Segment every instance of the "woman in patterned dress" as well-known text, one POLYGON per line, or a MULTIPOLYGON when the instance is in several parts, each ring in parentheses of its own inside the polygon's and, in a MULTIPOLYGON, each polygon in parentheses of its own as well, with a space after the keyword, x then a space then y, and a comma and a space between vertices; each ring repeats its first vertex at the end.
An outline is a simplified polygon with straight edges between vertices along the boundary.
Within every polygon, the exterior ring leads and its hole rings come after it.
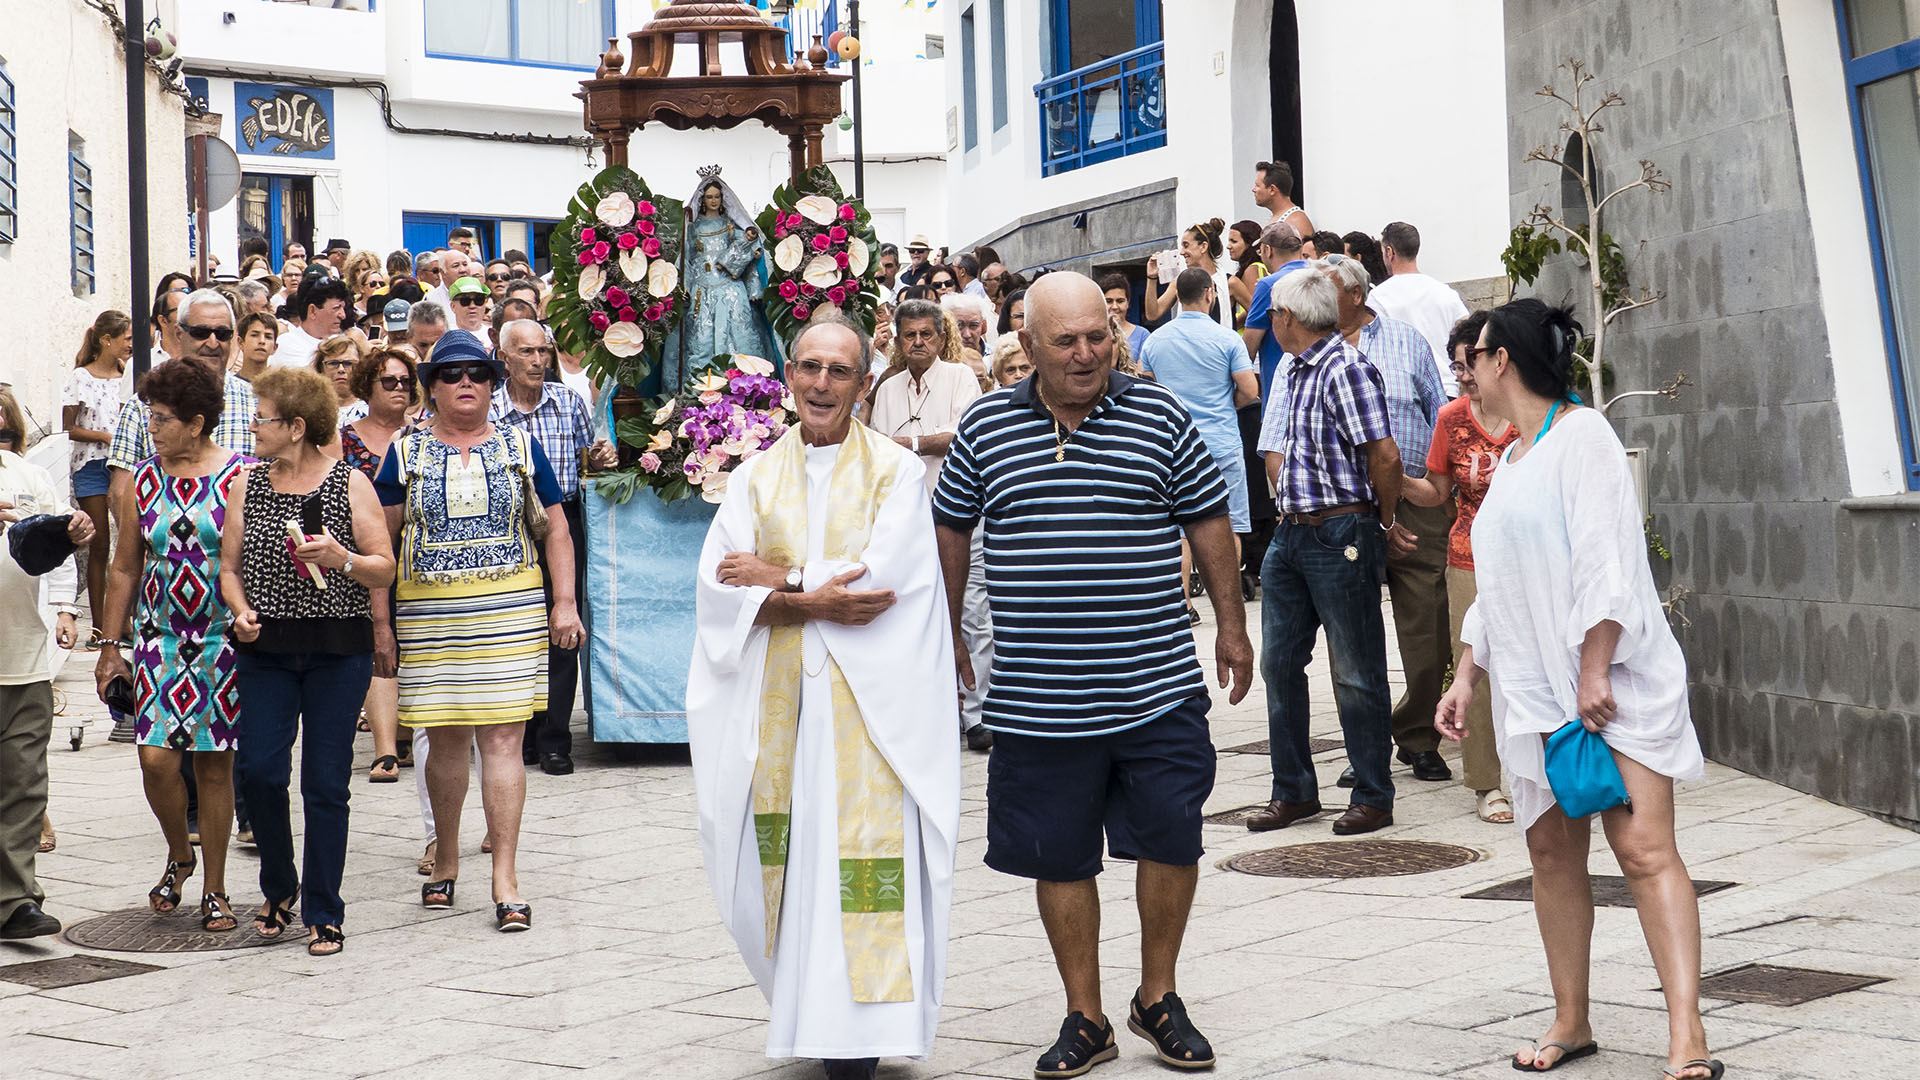
POLYGON ((220 540, 231 484, 251 459, 216 446, 210 438, 224 408, 223 373, 188 357, 156 367, 142 383, 155 455, 136 466, 131 484, 115 496, 114 517, 119 529, 105 611, 114 638, 103 641, 95 676, 102 696, 115 677, 131 679, 137 706, 136 738, 146 796, 168 845, 168 861, 160 883, 149 893, 149 904, 158 914, 174 911, 181 901, 180 885, 197 867, 188 834, 186 786, 180 772, 181 754, 191 754, 200 803, 201 849, 207 860, 201 909, 203 928, 223 932, 238 925, 225 892, 224 871, 234 813, 233 760, 240 720, 234 650, 228 635, 231 614, 219 595, 220 540), (132 668, 121 653, 133 649, 132 668))
MULTIPOLYGON (((373 480, 392 441, 408 426, 407 414, 419 405, 413 353, 405 348, 375 347, 357 364, 351 377, 351 393, 367 406, 367 415, 340 427, 340 450, 342 459, 373 480)), ((400 766, 412 766, 412 736, 397 729, 397 686, 392 669, 376 670, 366 701, 365 712, 374 744, 374 757, 367 772, 370 784, 398 782, 400 766)))
POLYGON ((504 381, 504 367, 471 332, 448 330, 418 372, 434 409, 434 428, 402 435, 390 446, 376 484, 400 555, 393 631, 397 640, 400 723, 433 731, 425 769, 438 841, 434 878, 422 887, 422 905, 434 909, 451 909, 460 860, 459 824, 468 783, 469 739, 477 739, 482 760, 482 800, 492 847, 492 889, 497 929, 506 933, 530 928, 532 911, 521 899, 515 863, 526 773, 520 755, 525 723, 547 695, 547 644, 576 649, 584 638, 573 595, 573 552, 556 479, 538 444, 518 428, 496 428, 488 420, 492 391, 504 381), (555 583, 550 616, 542 587, 533 515, 544 518, 546 556, 555 583))

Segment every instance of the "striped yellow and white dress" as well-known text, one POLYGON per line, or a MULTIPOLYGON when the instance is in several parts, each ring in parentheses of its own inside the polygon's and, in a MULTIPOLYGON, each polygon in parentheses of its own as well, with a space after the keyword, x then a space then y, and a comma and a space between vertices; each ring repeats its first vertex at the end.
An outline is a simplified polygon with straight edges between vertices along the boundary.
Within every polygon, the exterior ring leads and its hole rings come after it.
POLYGON ((558 501, 558 491, 546 462, 524 431, 498 428, 490 439, 470 450, 464 463, 460 452, 427 432, 415 432, 395 441, 382 468, 380 488, 384 503, 404 506, 393 626, 398 646, 399 722, 409 726, 486 725, 525 722, 547 699, 548 615, 535 541, 526 527, 524 505, 530 476, 541 499, 558 501))

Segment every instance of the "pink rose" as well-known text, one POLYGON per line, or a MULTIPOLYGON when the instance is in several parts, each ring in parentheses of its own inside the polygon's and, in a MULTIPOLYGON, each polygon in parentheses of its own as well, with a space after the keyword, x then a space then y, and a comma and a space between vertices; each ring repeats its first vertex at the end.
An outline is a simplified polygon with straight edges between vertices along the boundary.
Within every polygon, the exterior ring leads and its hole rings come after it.
POLYGON ((622 306, 619 310, 618 315, 619 321, 630 323, 637 322, 637 316, 634 308, 630 306, 622 306))
POLYGON ((800 294, 804 297, 813 297, 816 293, 816 289, 814 285, 802 282, 799 288, 800 294))
POLYGON ((656 453, 646 452, 641 455, 638 462, 643 471, 650 473, 657 473, 661 465, 660 459, 656 453))
POLYGON ((643 200, 636 204, 636 210, 639 215, 650 217, 654 215, 657 211, 655 205, 649 201, 643 200))
POLYGON ((844 306, 847 299, 847 295, 844 289, 840 287, 836 287, 828 290, 827 295, 829 300, 836 306, 844 306))
POLYGON ((848 231, 843 227, 835 225, 829 230, 828 235, 833 243, 844 243, 848 238, 848 231))
POLYGON ((659 305, 665 313, 670 313, 675 309, 676 305, 675 299, 671 294, 661 300, 659 305))
POLYGON ((835 259, 838 267, 843 270, 848 269, 850 265, 850 257, 848 253, 844 252, 840 252, 835 254, 835 259))
POLYGON ((617 238, 616 242, 619 249, 623 251, 630 250, 636 247, 639 242, 639 237, 631 232, 622 232, 617 238))
POLYGON ((788 302, 794 301, 800 294, 799 284, 789 278, 778 285, 779 295, 788 302))
POLYGON ((597 232, 593 227, 582 228, 580 235, 580 243, 590 245, 597 241, 597 232))
POLYGON ((605 313, 598 311, 594 311, 589 314, 588 319, 589 323, 597 330, 604 331, 611 325, 611 321, 605 313))
POLYGON ((596 262, 605 261, 609 256, 612 249, 607 242, 601 241, 594 243, 592 251, 596 262))
POLYGON ((581 250, 577 256, 577 261, 579 265, 584 266, 590 265, 594 262, 590 248, 586 248, 581 250))
POLYGON ((844 204, 839 207, 838 215, 841 220, 850 222, 856 220, 857 214, 855 207, 850 204, 844 204))
POLYGON ((646 319, 651 322, 659 321, 665 314, 665 306, 657 303, 648 307, 644 313, 646 319))
POLYGON ((782 239, 789 233, 783 219, 775 224, 774 235, 775 239, 782 239))
POLYGON ((793 314, 795 319, 803 322, 809 319, 812 313, 812 308, 804 304, 796 306, 793 310, 793 314))
POLYGON ((788 228, 792 229, 801 227, 805 219, 797 212, 788 215, 785 222, 788 228))
POLYGON ((618 308, 628 306, 631 302, 631 297, 626 291, 618 287, 609 287, 606 292, 606 300, 611 307, 618 308))
POLYGON ((650 257, 658 257, 661 251, 661 245, 659 239, 650 237, 642 241, 640 247, 642 252, 650 257))
POLYGON ((655 224, 650 221, 640 221, 635 226, 636 230, 643 236, 654 236, 657 230, 655 224))
POLYGON ((816 234, 813 238, 811 247, 817 252, 824 252, 828 250, 830 246, 830 240, 826 234, 816 234))

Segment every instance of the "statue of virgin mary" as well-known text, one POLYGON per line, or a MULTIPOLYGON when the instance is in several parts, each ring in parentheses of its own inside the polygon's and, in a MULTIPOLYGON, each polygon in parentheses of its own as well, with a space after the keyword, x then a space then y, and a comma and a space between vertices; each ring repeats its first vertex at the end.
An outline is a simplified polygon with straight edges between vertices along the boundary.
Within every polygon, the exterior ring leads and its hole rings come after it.
POLYGON ((678 331, 678 347, 668 359, 667 387, 682 385, 687 374, 720 354, 742 353, 778 361, 758 299, 765 289, 764 244, 745 205, 721 177, 719 165, 699 168, 699 185, 686 203, 687 221, 681 279, 687 291, 688 306, 678 331))

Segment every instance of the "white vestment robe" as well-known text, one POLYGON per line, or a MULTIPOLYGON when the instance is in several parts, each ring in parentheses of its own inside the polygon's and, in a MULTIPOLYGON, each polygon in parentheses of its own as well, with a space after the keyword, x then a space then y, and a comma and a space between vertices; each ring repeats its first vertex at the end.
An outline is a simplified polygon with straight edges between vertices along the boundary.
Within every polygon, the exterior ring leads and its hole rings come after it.
MULTIPOLYGON (((894 467, 895 484, 876 516, 854 589, 892 589, 898 602, 867 626, 805 623, 798 731, 793 762, 791 826, 783 903, 773 957, 767 957, 765 902, 751 802, 769 629, 753 623, 770 589, 719 584, 717 565, 730 552, 754 552, 756 532, 750 495, 752 473, 772 455, 760 455, 735 469, 701 554, 697 597, 698 630, 688 683, 687 710, 703 855, 721 915, 771 1008, 767 1056, 823 1058, 926 1057, 932 1049, 942 993, 959 808, 957 709, 950 620, 920 459, 894 444, 881 442, 875 473, 894 467), (905 921, 914 997, 911 1001, 860 1003, 853 1001, 842 932, 837 805, 838 785, 860 779, 837 777, 828 655, 836 662, 856 700, 872 741, 898 776, 903 789, 905 921)), ((803 589, 812 590, 855 565, 823 559, 829 482, 840 446, 806 447, 808 537, 803 589)))

